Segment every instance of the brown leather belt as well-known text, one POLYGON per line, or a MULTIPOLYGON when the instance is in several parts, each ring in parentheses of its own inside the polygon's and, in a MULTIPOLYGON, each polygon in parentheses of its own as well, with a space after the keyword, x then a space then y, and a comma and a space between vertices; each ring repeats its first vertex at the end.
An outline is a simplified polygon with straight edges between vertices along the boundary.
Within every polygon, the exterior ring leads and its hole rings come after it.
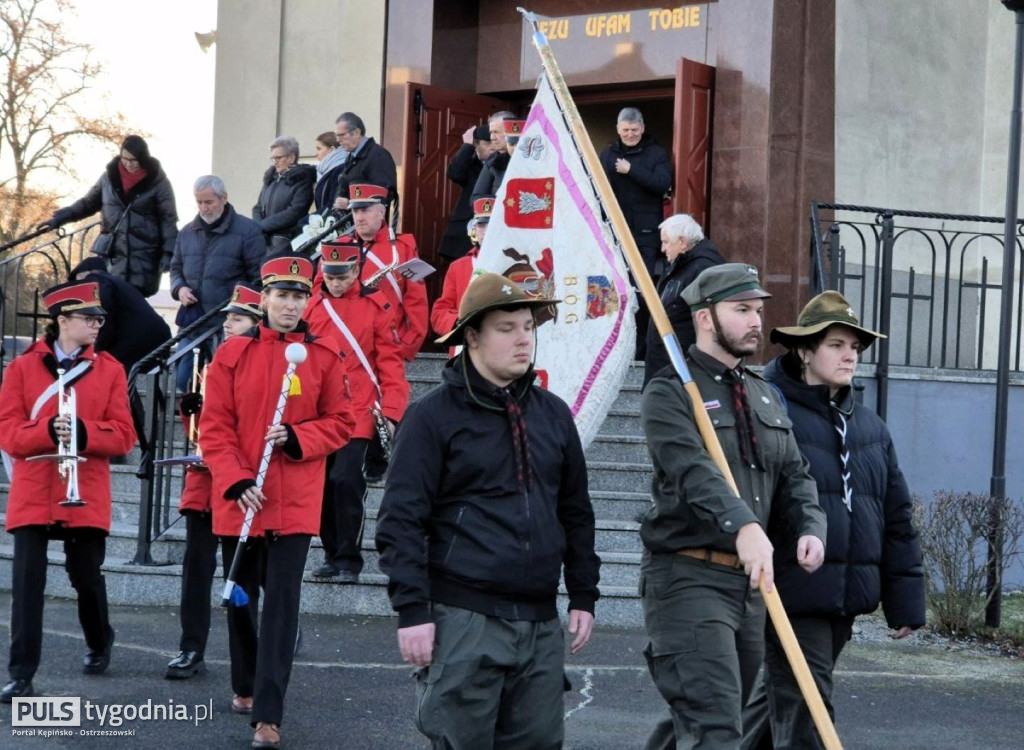
POLYGON ((743 567, 737 554, 702 548, 689 548, 687 549, 678 550, 676 554, 693 558, 735 569, 739 569, 743 567))

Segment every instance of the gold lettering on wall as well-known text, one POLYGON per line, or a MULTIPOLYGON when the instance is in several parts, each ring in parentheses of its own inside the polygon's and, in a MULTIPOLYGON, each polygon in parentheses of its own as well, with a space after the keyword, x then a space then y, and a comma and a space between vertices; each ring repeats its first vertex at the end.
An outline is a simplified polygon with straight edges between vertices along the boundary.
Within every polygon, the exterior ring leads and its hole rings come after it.
POLYGON ((570 275, 563 278, 563 284, 566 286, 574 286, 579 284, 579 278, 574 275, 570 275))
POLYGON ((538 29, 546 36, 549 41, 558 40, 567 40, 569 37, 569 19, 564 18, 545 21, 538 21, 538 29))
POLYGON ((579 298, 575 293, 569 293, 565 295, 564 301, 566 305, 572 306, 578 304, 579 298))
POLYGON ((629 33, 631 29, 631 14, 626 13, 622 14, 611 14, 596 16, 591 16, 586 19, 585 28, 586 35, 591 37, 612 36, 629 33))
POLYGON ((565 316, 565 323, 570 324, 575 323, 579 321, 579 316, 575 313, 570 313, 565 316))
POLYGON ((687 6, 673 9, 653 9, 648 12, 650 19, 652 31, 699 27, 701 6, 687 6))

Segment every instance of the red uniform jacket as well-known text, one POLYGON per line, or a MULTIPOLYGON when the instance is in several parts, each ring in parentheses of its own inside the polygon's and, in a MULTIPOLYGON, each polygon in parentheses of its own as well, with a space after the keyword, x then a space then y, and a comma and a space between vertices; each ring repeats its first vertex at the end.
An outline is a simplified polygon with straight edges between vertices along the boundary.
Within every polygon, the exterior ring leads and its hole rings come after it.
POLYGON ((49 423, 58 412, 57 395, 48 399, 33 420, 31 413, 36 400, 56 379, 56 362, 51 345, 40 339, 6 368, 0 393, 0 446, 14 458, 14 475, 7 506, 6 527, 8 531, 27 525, 63 524, 69 527, 97 528, 109 532, 111 520, 111 487, 109 457, 127 454, 133 449, 136 437, 131 418, 124 367, 108 353, 96 353, 88 346, 78 358, 93 361, 92 367, 73 383, 80 434, 84 427, 86 442, 78 454, 88 459, 78 464, 79 492, 86 505, 79 507, 64 507, 58 504, 66 498, 67 482, 60 477, 55 461, 24 461, 27 457, 57 453, 57 446, 50 434, 49 423))
MULTIPOLYGON (((190 466, 185 471, 184 485, 179 504, 179 512, 187 511, 210 512, 212 507, 211 499, 213 492, 213 480, 211 472, 207 469, 194 468, 190 466)), ((234 534, 238 533, 237 528, 234 534)))
MULTIPOLYGON (((422 281, 410 282, 397 274, 392 273, 380 280, 377 287, 384 295, 392 312, 393 325, 401 347, 401 356, 411 362, 419 350, 426 336, 428 327, 428 305, 426 287, 422 281)), ((364 282, 382 268, 394 262, 388 226, 383 226, 366 249, 366 258, 360 273, 360 281, 364 282)), ((395 245, 400 263, 419 257, 415 240, 410 234, 399 234, 395 245)))
POLYGON ((463 295, 472 278, 476 259, 479 254, 479 247, 475 246, 467 254, 451 263, 446 272, 441 296, 435 301, 430 318, 431 326, 438 335, 444 335, 450 332, 458 318, 458 310, 463 295))
MULTIPOLYGON (((210 512, 212 508, 211 501, 213 490, 212 474, 207 467, 200 467, 188 466, 185 471, 182 494, 179 501, 179 512, 187 511, 210 512)), ((190 417, 182 416, 182 420, 186 434, 189 434, 190 417)), ((201 416, 199 412, 195 415, 195 422, 197 426, 201 416)))
POLYGON ((351 437, 370 438, 376 433, 371 410, 378 397, 373 383, 350 343, 334 322, 324 306, 330 305, 354 337, 382 387, 381 410, 384 416, 397 423, 401 420, 408 402, 410 388, 406 379, 399 345, 394 339, 390 313, 384 307, 385 299, 380 292, 362 296, 358 285, 354 284, 342 297, 336 298, 322 290, 314 294, 304 314, 312 334, 333 339, 345 357, 356 424, 351 437))
POLYGON ((296 332, 280 333, 261 324, 246 333, 227 340, 218 348, 208 370, 205 398, 200 421, 200 442, 203 458, 214 474, 213 531, 219 536, 238 536, 244 516, 234 501, 226 499, 226 492, 242 480, 255 480, 263 454, 266 431, 272 423, 286 369, 285 349, 291 342, 305 343, 308 358, 294 370, 299 382, 293 383, 281 422, 291 427, 298 442, 302 458, 290 458, 277 446, 272 454, 262 490, 266 498, 262 510, 256 513, 250 533, 256 536, 271 531, 283 534, 318 534, 326 456, 344 445, 354 426, 351 401, 345 385, 345 365, 333 340, 309 336, 303 323, 296 332))

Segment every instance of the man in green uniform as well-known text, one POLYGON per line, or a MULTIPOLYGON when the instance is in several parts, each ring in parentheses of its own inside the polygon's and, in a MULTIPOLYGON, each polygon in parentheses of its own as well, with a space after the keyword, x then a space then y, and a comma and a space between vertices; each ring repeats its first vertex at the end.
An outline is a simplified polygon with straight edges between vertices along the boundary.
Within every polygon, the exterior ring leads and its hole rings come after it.
POLYGON ((824 556, 825 516, 817 502, 816 488, 791 431, 791 424, 777 391, 743 365, 743 358, 755 353, 761 340, 763 300, 771 296, 759 285, 756 267, 735 263, 706 268, 682 293, 692 311, 698 341, 687 352, 687 361, 740 493, 736 497, 706 449, 695 422, 693 405, 674 371, 667 367, 652 379, 642 395, 641 419, 655 471, 652 487, 653 507, 642 522, 641 535, 645 547, 640 585, 649 644, 645 652, 652 678, 670 708, 671 722, 664 720, 648 741, 647 748, 738 748, 742 736, 741 711, 763 659, 765 607, 757 586, 762 577, 769 591, 773 584, 773 545, 766 534, 769 523, 781 532, 775 543, 790 546, 800 565, 811 573, 821 565, 824 556))

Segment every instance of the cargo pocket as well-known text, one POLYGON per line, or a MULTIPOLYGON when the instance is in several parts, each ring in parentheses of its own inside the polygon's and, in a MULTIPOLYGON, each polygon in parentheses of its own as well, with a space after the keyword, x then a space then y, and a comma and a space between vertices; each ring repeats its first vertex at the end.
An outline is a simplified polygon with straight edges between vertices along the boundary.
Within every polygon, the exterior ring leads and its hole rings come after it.
POLYGON ((417 705, 414 719, 418 730, 426 736, 431 738, 435 736, 441 731, 437 701, 442 697, 443 691, 439 690, 438 682, 443 678, 445 664, 436 662, 427 667, 419 669, 414 673, 417 684, 417 705))

